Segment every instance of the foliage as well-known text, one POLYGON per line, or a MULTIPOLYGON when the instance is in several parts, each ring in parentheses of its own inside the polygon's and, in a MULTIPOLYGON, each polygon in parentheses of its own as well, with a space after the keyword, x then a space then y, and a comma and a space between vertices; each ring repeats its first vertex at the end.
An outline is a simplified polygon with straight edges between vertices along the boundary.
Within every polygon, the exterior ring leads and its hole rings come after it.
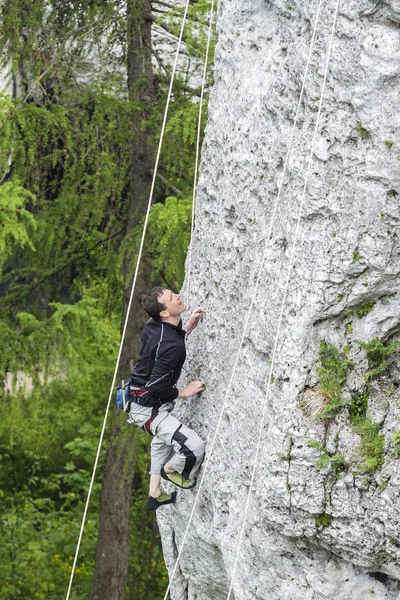
POLYGON ((337 452, 333 452, 329 450, 324 446, 315 440, 308 440, 308 445, 313 448, 320 451, 321 453, 316 463, 315 468, 318 470, 322 470, 328 468, 332 474, 335 479, 339 477, 339 474, 347 469, 347 463, 343 454, 338 454, 337 452))
MULTIPOLYGON (((137 247, 140 227, 127 232, 131 178, 131 149, 144 127, 153 130, 152 145, 157 144, 166 99, 169 67, 156 71, 156 103, 145 107, 129 98, 124 72, 126 67, 126 2, 81 0, 77 2, 5 0, 1 4, 0 52, 5 64, 11 62, 19 97, 0 96, 0 260, 2 295, 0 302, 0 335, 5 342, 0 359, 0 399, 0 577, 5 583, 0 592, 0 600, 31 598, 57 599, 66 591, 105 404, 117 353, 120 331, 122 284, 121 266, 127 246, 137 247)), ((183 76, 175 84, 160 164, 162 177, 157 181, 149 223, 146 258, 156 281, 178 290, 182 282, 184 260, 189 239, 194 158, 199 105, 183 76)), ((132 509, 132 535, 127 600, 161 596, 166 586, 166 574, 154 515, 147 511, 148 438, 144 439, 140 448, 132 509)), ((74 600, 88 598, 96 542, 99 483, 95 484, 72 594, 74 600)), ((209 2, 202 0, 190 6, 190 22, 184 33, 190 55, 203 56, 209 2)), ((175 24, 180 8, 165 17, 175 24)), ((203 127, 207 118, 207 100, 203 108, 203 127)))
POLYGON ((358 451, 365 459, 365 461, 360 470, 361 473, 371 473, 381 468, 384 461, 384 453, 385 437, 383 433, 380 433, 381 426, 377 423, 369 419, 360 419, 354 423, 353 428, 355 433, 361 436, 361 442, 358 451))
POLYGON ((354 315, 358 318, 360 319, 364 317, 372 311, 375 305, 374 301, 371 303, 367 304, 353 310, 346 312, 345 317, 348 318, 352 317, 354 315))
POLYGON ((192 198, 180 199, 173 197, 168 197, 164 204, 157 204, 153 206, 149 220, 149 233, 147 241, 147 251, 154 269, 154 273, 158 274, 169 288, 179 291, 183 282, 183 267, 190 238, 191 206, 192 198))
POLYGON ((356 126, 355 129, 358 134, 361 137, 359 138, 365 139, 369 137, 369 133, 367 129, 364 127, 362 125, 360 121, 358 121, 356 126))
POLYGON ((282 460, 287 461, 290 463, 292 456, 292 450, 294 443, 293 436, 291 435, 287 435, 288 443, 287 453, 276 453, 278 457, 282 460))
POLYGON ((375 338, 367 342, 358 342, 360 346, 365 349, 368 361, 369 370, 366 376, 366 380, 371 380, 380 375, 388 369, 391 361, 390 358, 393 353, 399 348, 399 342, 393 342, 386 346, 377 338, 375 338))
MULTIPOLYGON (((85 498, 90 480, 93 456, 97 445, 98 431, 93 426, 87 425, 80 429, 81 436, 69 443, 70 461, 64 454, 64 466, 59 473, 49 470, 49 456, 38 450, 35 454, 29 441, 24 439, 27 444, 24 448, 17 441, 17 433, 14 429, 14 439, 2 428, 1 443, 2 462, 14 474, 18 468, 22 471, 18 476, 7 482, 0 501, 2 513, 0 555, 0 578, 4 583, 0 591, 0 599, 11 600, 27 597, 55 600, 59 598, 60 592, 67 587, 85 498)), ((73 598, 86 598, 93 567, 95 542, 97 534, 97 515, 100 484, 96 482, 93 492, 93 499, 88 516, 87 525, 78 563, 76 583, 73 598)))
POLYGON ((4 374, 7 369, 15 374, 22 370, 26 376, 30 375, 35 385, 39 385, 39 372, 45 381, 60 374, 60 369, 67 375, 77 371, 76 385, 91 377, 93 369, 99 368, 82 361, 83 356, 92 358, 95 364, 102 359, 104 368, 112 366, 116 352, 119 334, 118 329, 118 315, 106 320, 102 318, 101 301, 94 296, 99 292, 99 286, 95 286, 89 290, 84 291, 82 300, 74 304, 51 303, 52 315, 41 319, 28 312, 20 312, 16 314, 17 330, 10 323, 0 322, 0 332, 8 342, 0 358, 0 368, 4 374), (90 353, 88 353, 87 344, 90 344, 90 353))
POLYGON ((364 317, 372 311, 375 305, 375 303, 373 302, 359 308, 355 310, 355 315, 360 319, 364 317))
POLYGON ((365 418, 368 406, 369 392, 369 388, 363 392, 358 392, 353 394, 351 398, 351 402, 349 406, 349 412, 351 424, 357 422, 361 419, 365 418))
POLYGON ((322 340, 320 344, 320 356, 321 366, 316 370, 319 378, 320 384, 326 403, 324 407, 320 412, 318 416, 321 418, 334 418, 347 402, 342 395, 342 385, 346 378, 347 369, 351 366, 351 361, 342 359, 337 348, 333 343, 322 340))
POLYGON ((315 521, 317 527, 321 527, 323 528, 328 527, 331 525, 332 521, 332 516, 324 512, 316 516, 315 521))
POLYGON ((353 252, 352 263, 357 262, 364 258, 360 253, 358 249, 357 249, 353 252))
POLYGON ((396 431, 391 437, 391 438, 393 449, 394 456, 397 458, 400 458, 400 431, 396 431))
POLYGON ((33 200, 34 196, 20 185, 16 178, 3 184, 0 188, 0 274, 4 263, 11 253, 14 246, 24 247, 26 245, 32 250, 34 250, 30 233, 36 228, 36 223, 32 214, 24 208, 26 203, 33 200))

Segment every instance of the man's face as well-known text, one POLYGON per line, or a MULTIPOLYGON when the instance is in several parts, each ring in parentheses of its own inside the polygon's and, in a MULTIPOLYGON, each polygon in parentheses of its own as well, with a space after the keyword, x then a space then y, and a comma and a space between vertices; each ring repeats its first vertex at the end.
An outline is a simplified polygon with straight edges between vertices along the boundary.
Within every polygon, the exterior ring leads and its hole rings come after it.
POLYGON ((163 304, 167 308, 159 314, 164 319, 167 315, 163 315, 168 312, 168 316, 175 317, 180 315, 186 310, 186 306, 181 299, 180 295, 172 292, 169 290, 165 289, 162 295, 158 297, 158 301, 163 304))

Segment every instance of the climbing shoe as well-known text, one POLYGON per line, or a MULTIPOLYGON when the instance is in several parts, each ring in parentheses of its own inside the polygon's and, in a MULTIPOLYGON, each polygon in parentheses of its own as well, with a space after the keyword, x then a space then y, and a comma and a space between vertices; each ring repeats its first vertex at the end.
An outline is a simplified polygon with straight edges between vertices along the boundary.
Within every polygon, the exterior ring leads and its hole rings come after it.
POLYGON ((189 479, 184 477, 184 476, 177 472, 169 473, 165 472, 164 468, 161 468, 161 474, 162 478, 173 483, 174 484, 184 489, 191 489, 195 487, 196 483, 196 478, 189 479))
POLYGON ((161 506, 174 503, 176 499, 177 493, 175 490, 171 495, 163 493, 158 497, 156 498, 149 496, 147 502, 147 506, 149 510, 157 510, 161 506))

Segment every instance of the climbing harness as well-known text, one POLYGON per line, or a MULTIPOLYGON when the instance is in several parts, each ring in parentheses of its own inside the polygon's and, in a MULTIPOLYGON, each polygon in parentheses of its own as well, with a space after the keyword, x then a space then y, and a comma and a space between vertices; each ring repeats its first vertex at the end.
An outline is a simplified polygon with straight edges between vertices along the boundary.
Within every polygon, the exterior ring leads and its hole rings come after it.
MULTIPOLYGON (((203 485, 219 430, 225 410, 228 397, 232 388, 233 381, 249 323, 265 261, 269 242, 272 232, 272 227, 281 195, 286 171, 291 152, 292 145, 300 111, 305 85, 314 45, 322 2, 319 0, 313 32, 295 118, 293 123, 292 130, 278 191, 269 225, 268 233, 265 239, 264 249, 253 294, 247 314, 232 373, 228 384, 226 393, 210 448, 207 453, 203 473, 195 498, 189 518, 182 540, 176 561, 171 574, 169 583, 164 598, 166 600, 179 564, 183 549, 203 485)), ((321 111, 323 94, 321 93, 318 113, 307 172, 296 229, 295 240, 291 256, 284 297, 278 327, 280 328, 287 291, 294 258, 294 252, 297 240, 301 216, 312 159, 312 154, 321 111)), ((246 506, 246 511, 241 533, 227 600, 230 598, 242 540, 244 528, 246 522, 251 488, 250 489, 246 506)), ((338 0, 331 36, 323 85, 324 92, 330 55, 340 0, 338 0)), ((257 454, 259 452, 263 424, 260 431, 257 454)), ((271 364, 268 382, 270 386, 273 365, 271 364)), ((275 359, 279 329, 274 348, 274 361, 275 359)), ((253 468, 252 485, 254 481, 255 468, 253 468)), ((263 415, 264 421, 266 401, 265 399, 263 415)))
POLYGON ((74 576, 85 524, 98 463, 106 426, 107 420, 112 398, 114 394, 114 389, 123 346, 126 334, 127 327, 139 270, 147 227, 157 174, 161 151, 165 130, 167 118, 178 61, 190 0, 186 0, 183 18, 179 36, 167 99, 158 147, 146 214, 133 281, 122 334, 114 373, 110 390, 98 446, 93 470, 84 511, 79 535, 70 577, 66 598, 66 600, 69 600, 74 576))

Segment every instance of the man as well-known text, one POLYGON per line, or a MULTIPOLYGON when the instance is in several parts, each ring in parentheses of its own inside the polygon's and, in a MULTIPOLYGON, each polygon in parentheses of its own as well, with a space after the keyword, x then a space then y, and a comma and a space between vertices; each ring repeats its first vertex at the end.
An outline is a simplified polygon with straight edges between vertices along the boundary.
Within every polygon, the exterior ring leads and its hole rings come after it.
POLYGON ((196 474, 204 458, 204 443, 198 435, 188 427, 179 422, 171 413, 175 399, 188 398, 204 391, 205 387, 200 381, 193 381, 181 390, 176 387, 186 356, 185 339, 196 326, 205 311, 201 307, 194 310, 183 330, 181 316, 186 308, 179 295, 160 287, 156 287, 143 298, 143 306, 150 318, 144 329, 142 337, 142 346, 138 361, 131 374, 130 389, 131 404, 129 408, 128 423, 134 423, 154 436, 151 446, 150 488, 147 505, 150 510, 155 510, 163 505, 173 503, 176 498, 176 491, 170 495, 162 492, 160 488, 161 477, 184 489, 192 489, 196 484, 196 474))

